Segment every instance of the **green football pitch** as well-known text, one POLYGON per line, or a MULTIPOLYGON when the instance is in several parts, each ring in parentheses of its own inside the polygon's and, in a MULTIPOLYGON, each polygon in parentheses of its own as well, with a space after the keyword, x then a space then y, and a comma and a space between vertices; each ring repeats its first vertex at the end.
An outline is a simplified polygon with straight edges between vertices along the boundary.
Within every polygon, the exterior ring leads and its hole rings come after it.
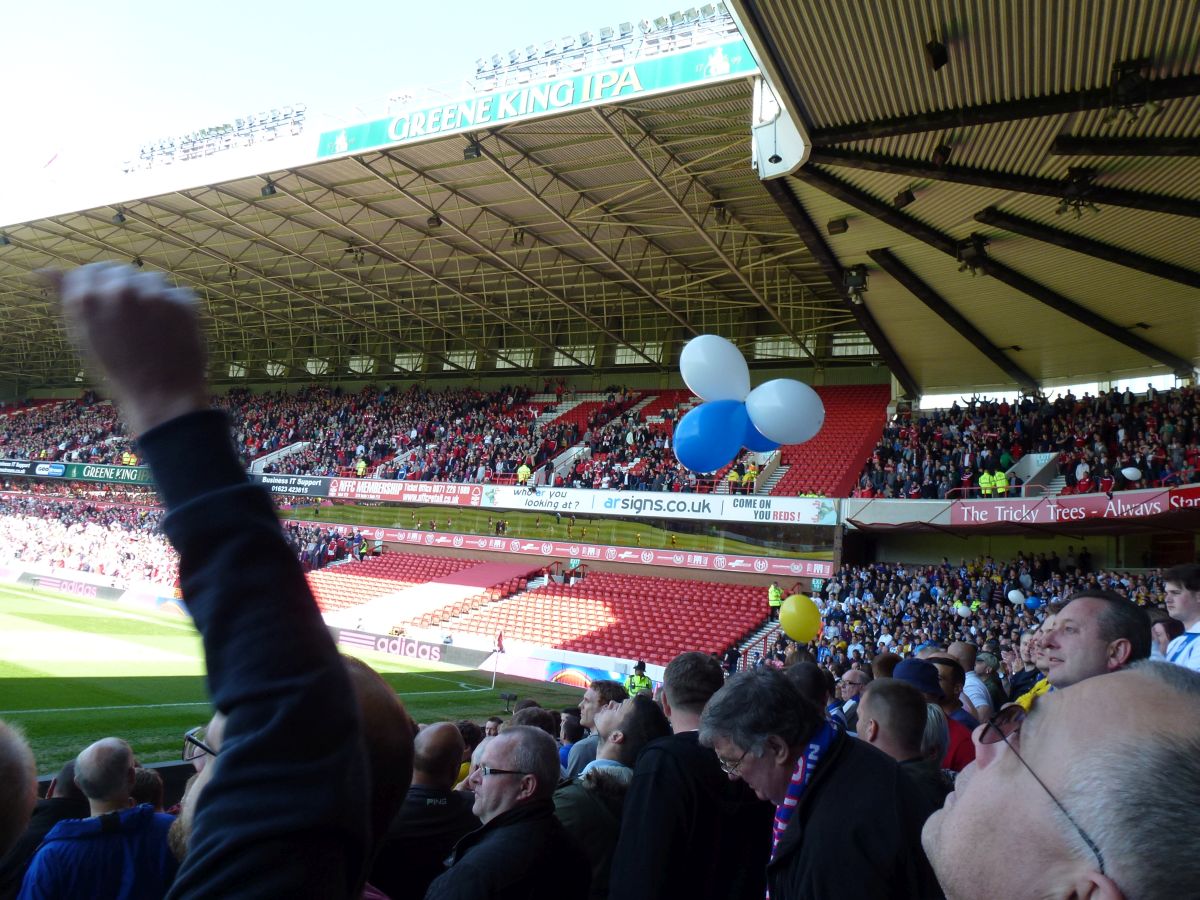
MULTIPOLYGON (((21 587, 0 585, 0 718, 22 727, 35 751, 39 773, 51 774, 95 739, 112 735, 127 739, 142 763, 178 759, 184 731, 209 719, 201 642, 190 621, 181 617, 21 587)), ((545 706, 558 708, 579 703, 579 689, 509 678, 500 679, 493 691, 489 674, 436 663, 411 664, 389 655, 355 652, 394 686, 413 718, 422 723, 468 718, 481 723, 487 716, 504 713, 500 690, 536 699, 545 706)))

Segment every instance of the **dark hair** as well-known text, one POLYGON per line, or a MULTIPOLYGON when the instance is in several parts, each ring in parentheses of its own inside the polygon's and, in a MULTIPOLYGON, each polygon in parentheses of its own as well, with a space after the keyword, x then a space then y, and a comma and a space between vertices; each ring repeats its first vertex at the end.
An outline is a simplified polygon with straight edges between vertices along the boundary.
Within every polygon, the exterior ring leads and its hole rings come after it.
POLYGON ((870 683, 860 700, 859 717, 860 727, 865 725, 861 711, 864 704, 878 719, 879 724, 903 750, 910 752, 912 756, 920 755, 927 719, 926 701, 922 693, 910 684, 893 678, 886 678, 870 683))
POLYGON ((525 709, 535 707, 540 707, 540 703, 532 698, 526 698, 517 702, 513 708, 515 713, 525 709))
POLYGON ((935 657, 929 657, 925 660, 939 666, 945 666, 951 669, 957 684, 961 685, 965 684, 965 670, 959 661, 951 657, 945 656, 937 656, 935 657))
POLYGON ((679 654, 669 663, 664 672, 663 685, 668 701, 673 708, 690 713, 700 713, 711 697, 721 689, 725 682, 725 674, 719 662, 710 655, 697 651, 690 651, 679 654))
POLYGON ((1186 590, 1190 592, 1200 591, 1200 564, 1180 564, 1165 570, 1162 575, 1162 581, 1179 584, 1186 590))
POLYGON ((812 662, 802 662, 794 665, 784 670, 785 675, 806 699, 819 708, 824 709, 826 703, 831 692, 825 671, 812 662))
POLYGON ((1149 658, 1151 650, 1151 625, 1148 612, 1120 594, 1110 590, 1082 590, 1068 598, 1068 604, 1078 599, 1094 599, 1104 603, 1104 608, 1097 621, 1099 637, 1107 643, 1122 639, 1129 640, 1131 647, 1129 663, 1149 658))
POLYGON ((703 711, 700 732, 701 742, 710 747, 715 736, 723 736, 740 748, 761 757, 769 736, 776 735, 790 747, 799 747, 809 740, 823 722, 825 712, 805 698, 790 679, 781 672, 770 668, 756 668, 734 675, 712 698, 703 711))
POLYGON ((885 652, 878 655, 871 664, 872 673, 873 679, 888 678, 892 677, 895 668, 901 660, 900 656, 893 652, 885 652))
POLYGON ((595 692, 603 705, 613 701, 619 703, 629 698, 628 694, 623 685, 616 681, 601 679, 591 681, 589 688, 595 692))
POLYGON ((564 715, 562 721, 562 735, 565 742, 570 743, 574 743, 583 738, 584 730, 579 718, 569 715, 564 715))
POLYGON ((473 751, 482 741, 484 737, 483 729, 477 724, 468 720, 461 720, 453 724, 455 724, 463 738, 466 747, 473 751))
POLYGON ((637 694, 631 701, 628 708, 624 711, 620 729, 624 739, 619 746, 617 761, 632 768, 640 751, 651 741, 671 735, 670 725, 660 706, 645 694, 637 694))
POLYGON ((163 808, 164 785, 161 775, 156 770, 138 767, 134 771, 135 776, 134 783, 130 795, 135 805, 150 804, 157 811, 161 812, 163 808))
POLYGON ((55 779, 55 790, 54 797, 67 799, 84 798, 84 794, 75 782, 75 760, 71 759, 64 763, 55 779))
POLYGON ((553 738, 557 739, 557 733, 554 717, 551 712, 539 706, 533 706, 516 711, 509 722, 502 726, 501 734, 515 727, 527 726, 537 728, 547 733, 553 738))
POLYGON ((1185 627, 1181 621, 1166 616, 1165 618, 1155 620, 1152 624, 1161 624, 1164 630, 1170 639, 1178 637, 1184 633, 1185 627))

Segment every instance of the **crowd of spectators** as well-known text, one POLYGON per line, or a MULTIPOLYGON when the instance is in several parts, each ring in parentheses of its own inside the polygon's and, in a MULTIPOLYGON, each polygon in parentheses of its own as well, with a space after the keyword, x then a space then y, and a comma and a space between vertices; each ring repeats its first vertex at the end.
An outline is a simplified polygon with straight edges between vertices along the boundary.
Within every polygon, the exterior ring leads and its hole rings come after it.
MULTIPOLYGON (((1114 590, 1148 610, 1163 606, 1164 582, 1157 571, 1127 572, 1095 569, 1085 544, 1077 552, 1073 546, 1061 558, 1057 553, 1019 554, 1015 560, 999 561, 987 556, 952 564, 946 559, 934 566, 887 563, 843 567, 814 595, 826 625, 814 649, 818 662, 840 678, 854 661, 868 666, 882 653, 909 655, 924 644, 966 641, 991 649, 999 663, 1015 661, 1022 633, 1039 627, 1051 608, 1078 591, 1114 590)), ((780 662, 788 649, 783 641, 772 650, 780 662)))
MULTIPOLYGON (((812 880, 867 891, 863 896, 967 898, 948 857, 938 812, 960 775, 986 748, 979 725, 1014 702, 1021 716, 1053 683, 1057 690, 1132 667, 1147 656, 1167 659, 1168 643, 1184 632, 1161 608, 1176 580, 1190 578, 1200 599, 1200 573, 1098 570, 1084 544, 1075 550, 922 565, 883 563, 844 566, 814 594, 823 618, 822 636, 803 648, 781 637, 766 658, 732 676, 709 654, 685 652, 667 667, 662 683, 643 695, 616 682, 593 681, 577 706, 552 711, 526 699, 509 716, 418 725, 413 741, 411 786, 378 806, 381 824, 363 898, 501 896, 514 884, 539 897, 571 878, 572 896, 673 896, 680 885, 720 884, 725 896, 806 897, 812 880), (1125 640, 1109 669, 1102 653, 1072 664, 1070 627, 1089 601, 1135 608, 1147 640, 1125 640), (828 754, 823 799, 807 810, 803 839, 780 818, 801 744, 828 754), (856 791, 903 814, 896 820, 846 811, 856 791), (874 835, 867 845, 838 836, 866 827, 874 835), (713 849, 699 857, 683 852, 693 842, 713 849), (811 717, 797 739, 796 709, 811 717), (519 777, 528 792, 495 781, 519 777), (777 739, 782 763, 768 752, 777 739)), ((86 748, 56 779, 15 849, 0 861, 2 896, 51 896, 72 878, 109 878, 117 870, 152 896, 163 896, 190 850, 192 810, 203 784, 203 769, 221 749, 221 714, 185 737, 185 755, 202 772, 180 806, 163 812, 162 785, 138 767, 128 743, 108 737, 86 748), (97 767, 100 758, 108 780, 79 780, 75 771, 97 767), (106 814, 116 823, 106 832, 96 824, 106 814)), ((175 554, 158 534, 159 510, 33 496, 0 498, 0 530, 14 559, 153 581, 149 560, 171 560, 165 574, 174 577, 175 554)), ((369 552, 364 535, 337 536, 321 526, 289 524, 283 534, 305 570, 369 552)), ((370 692, 377 676, 355 660, 354 690, 370 692)))
MULTIPOLYGON (((974 398, 940 411, 913 411, 899 414, 888 426, 864 468, 854 495, 867 497, 941 499, 998 495, 979 481, 985 473, 1006 472, 1027 453, 1054 453, 1068 493, 1102 492, 1148 486, 1189 484, 1200 479, 1200 391, 1186 386, 1166 391, 1149 390, 1145 396, 1115 390, 1079 399, 1069 393, 1054 400, 1039 396, 1026 396, 1014 403, 974 398), (1141 477, 1133 480, 1122 473, 1135 468, 1141 477)), ((1005 495, 1018 494, 1019 486, 1010 475, 1005 495)))
POLYGON ((130 444, 116 410, 110 403, 101 401, 91 392, 85 392, 78 400, 57 402, 8 410, 0 419, 0 457, 12 459, 41 460, 56 460, 87 463, 112 463, 120 461, 121 454, 129 452, 130 444))
POLYGON ((142 582, 174 586, 178 576, 177 557, 158 530, 162 515, 160 510, 121 505, 99 506, 86 502, 8 495, 0 498, 0 563, 27 564, 70 572, 93 573, 121 583, 142 582))

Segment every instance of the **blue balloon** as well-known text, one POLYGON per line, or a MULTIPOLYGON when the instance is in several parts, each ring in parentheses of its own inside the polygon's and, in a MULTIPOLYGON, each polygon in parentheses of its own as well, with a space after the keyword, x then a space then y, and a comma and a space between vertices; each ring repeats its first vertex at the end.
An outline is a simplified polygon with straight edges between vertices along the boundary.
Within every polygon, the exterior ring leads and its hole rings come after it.
POLYGON ((720 400, 702 404, 689 411, 680 421, 674 432, 674 452, 681 463, 692 472, 699 473, 714 472, 731 462, 740 451, 749 421, 744 402, 733 400, 720 400))
POLYGON ((1026 608, 1030 610, 1037 610, 1043 605, 1043 601, 1041 598, 1034 596, 1030 596, 1025 601, 1026 608))
POLYGON ((759 432, 747 414, 747 419, 746 432, 743 438, 743 446, 748 450, 755 452, 767 452, 778 448, 780 444, 767 438, 759 432))

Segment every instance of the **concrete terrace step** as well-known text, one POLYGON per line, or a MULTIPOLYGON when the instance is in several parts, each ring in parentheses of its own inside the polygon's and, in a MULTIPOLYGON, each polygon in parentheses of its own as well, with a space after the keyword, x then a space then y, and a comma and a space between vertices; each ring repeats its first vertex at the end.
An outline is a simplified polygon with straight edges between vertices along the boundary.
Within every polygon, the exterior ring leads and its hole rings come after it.
POLYGON ((779 465, 767 481, 761 492, 770 495, 774 489, 788 471, 791 466, 779 465))

